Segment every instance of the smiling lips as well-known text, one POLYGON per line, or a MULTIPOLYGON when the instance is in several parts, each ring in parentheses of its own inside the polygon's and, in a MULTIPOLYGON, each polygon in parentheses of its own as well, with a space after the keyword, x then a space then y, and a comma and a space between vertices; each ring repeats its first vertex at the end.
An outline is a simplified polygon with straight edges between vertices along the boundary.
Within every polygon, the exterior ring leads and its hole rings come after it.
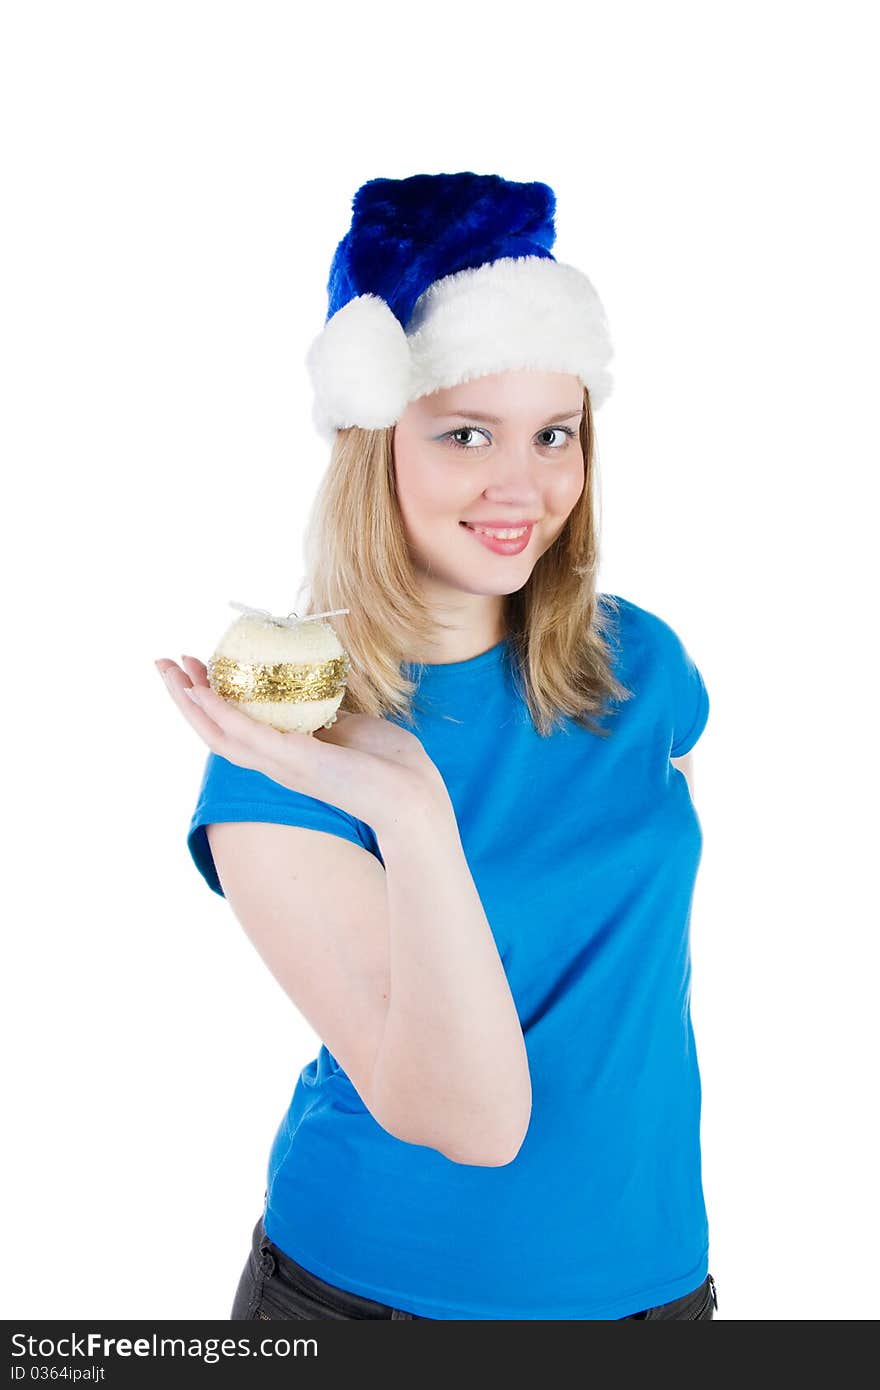
POLYGON ((484 524, 461 522, 463 526, 474 534, 480 543, 495 553, 506 555, 514 555, 524 550, 530 541, 534 523, 527 522, 514 526, 491 526, 484 524))
POLYGON ((464 523, 468 528, 473 530, 480 534, 484 534, 493 536, 498 539, 505 539, 510 540, 519 538, 529 529, 528 525, 515 528, 502 528, 483 526, 471 523, 464 523))
POLYGON ((495 532, 502 530, 520 530, 535 525, 535 520, 526 518, 513 521, 502 519, 485 520, 481 522, 472 522, 462 521, 461 524, 471 529, 479 529, 484 531, 495 532))

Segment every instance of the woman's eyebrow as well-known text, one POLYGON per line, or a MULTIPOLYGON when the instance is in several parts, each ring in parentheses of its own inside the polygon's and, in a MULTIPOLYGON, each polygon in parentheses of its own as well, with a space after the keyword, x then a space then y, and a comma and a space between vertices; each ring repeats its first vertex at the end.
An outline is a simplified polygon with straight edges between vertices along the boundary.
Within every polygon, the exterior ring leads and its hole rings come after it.
MULTIPOLYGON (((474 419, 484 422, 499 425, 505 423, 501 418, 488 414, 475 411, 450 411, 448 412, 439 412, 435 418, 465 418, 474 419)), ((580 406, 567 413, 558 412, 550 416, 544 423, 548 424, 558 420, 568 420, 582 415, 584 407, 580 406)))

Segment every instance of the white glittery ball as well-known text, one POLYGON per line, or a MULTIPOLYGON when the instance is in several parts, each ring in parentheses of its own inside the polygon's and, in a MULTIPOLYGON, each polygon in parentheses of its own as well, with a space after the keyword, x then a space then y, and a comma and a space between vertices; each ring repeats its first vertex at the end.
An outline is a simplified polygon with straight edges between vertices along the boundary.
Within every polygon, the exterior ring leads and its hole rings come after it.
POLYGON ((312 733, 320 727, 331 727, 344 695, 350 661, 333 628, 325 620, 303 620, 287 625, 251 614, 243 614, 226 630, 207 666, 209 684, 224 698, 256 720, 284 732, 312 733))

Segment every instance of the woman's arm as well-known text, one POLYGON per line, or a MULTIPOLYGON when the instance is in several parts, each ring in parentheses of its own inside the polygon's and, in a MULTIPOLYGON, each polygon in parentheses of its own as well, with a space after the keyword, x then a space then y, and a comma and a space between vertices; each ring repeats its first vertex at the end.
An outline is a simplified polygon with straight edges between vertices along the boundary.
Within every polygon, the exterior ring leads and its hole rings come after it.
POLYGON ((444 790, 411 799, 404 813, 375 828, 386 867, 391 994, 371 1085, 379 1107, 398 1133, 439 1150, 456 1162, 498 1166, 513 1160, 527 1131, 531 1109, 531 1087, 525 1042, 508 982, 462 847, 451 802, 444 790))
POLYGON ((494 1167, 512 1160, 529 1122, 531 1091, 522 1033, 501 963, 463 854, 452 810, 434 788, 417 797, 398 798, 394 819, 375 827, 386 864, 346 839, 305 827, 243 820, 208 824, 208 839, 225 896, 241 926, 284 991, 339 1062, 377 1122, 396 1138, 436 1149, 452 1161, 494 1167))

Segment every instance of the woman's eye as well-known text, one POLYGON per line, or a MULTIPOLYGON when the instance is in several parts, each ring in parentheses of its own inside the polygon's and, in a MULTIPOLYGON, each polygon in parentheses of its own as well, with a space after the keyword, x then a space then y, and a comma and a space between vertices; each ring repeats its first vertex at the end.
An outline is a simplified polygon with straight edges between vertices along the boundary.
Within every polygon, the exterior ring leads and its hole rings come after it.
POLYGON ((450 438, 455 447, 464 448, 471 447, 467 444, 462 443, 455 437, 458 435, 471 435, 485 432, 476 430, 472 427, 462 427, 452 432, 446 437, 450 438))
MULTIPOLYGON (((564 427, 549 427, 539 432, 537 436, 543 447, 548 447, 552 450, 564 448, 574 436, 574 430, 564 427), (562 442, 555 445, 546 442, 542 437, 555 435, 554 434, 563 436, 562 442)), ((485 431, 472 427, 461 427, 442 437, 451 441, 453 447, 468 449, 472 447, 469 443, 464 443, 456 436, 469 435, 486 435, 485 431)))
POLYGON ((563 443, 554 446, 558 448, 565 447, 569 439, 573 438, 574 431, 566 427, 549 427, 541 432, 541 435, 548 435, 559 434, 563 436, 563 443))

